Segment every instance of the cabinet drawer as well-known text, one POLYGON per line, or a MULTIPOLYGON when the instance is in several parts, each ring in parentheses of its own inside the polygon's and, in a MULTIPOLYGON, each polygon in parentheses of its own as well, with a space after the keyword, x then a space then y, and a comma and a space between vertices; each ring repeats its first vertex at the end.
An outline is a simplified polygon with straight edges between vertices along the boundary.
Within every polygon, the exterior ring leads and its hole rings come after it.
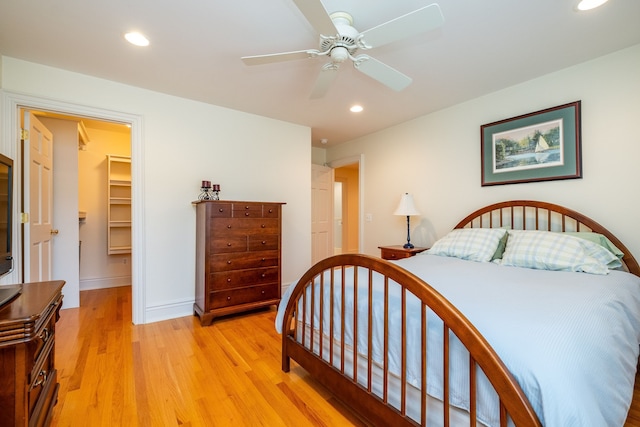
POLYGON ((232 216, 235 218, 249 218, 262 217, 262 204, 251 204, 233 203, 233 212, 232 216))
POLYGON ((279 298, 279 284, 268 284, 270 285, 256 286, 224 291, 210 293, 210 301, 213 308, 220 308, 266 300, 279 298))
POLYGON ((250 268, 255 268, 275 266, 279 265, 279 251, 265 251, 261 252, 257 251, 256 252, 240 253, 233 253, 219 254, 211 256, 209 260, 209 267, 211 272, 217 272, 250 268))
POLYGON ((232 203, 211 203, 209 210, 209 216, 213 218, 217 218, 222 217, 228 218, 232 216, 232 203))
POLYGON ((279 220, 276 218, 216 218, 210 221, 210 233, 214 233, 211 235, 225 235, 246 234, 249 232, 252 234, 259 234, 264 233, 273 234, 277 234, 279 229, 279 220))
POLYGON ((220 237, 211 239, 211 243, 210 250, 214 253, 242 252, 247 251, 247 237, 243 235, 239 236, 220 237))
POLYGON ((269 267, 265 268, 259 268, 216 273, 212 273, 210 276, 210 283, 211 289, 215 291, 264 284, 278 282, 279 276, 279 267, 269 267))
POLYGON ((274 234, 272 235, 252 235, 248 236, 248 247, 249 251, 279 250, 280 235, 274 234))
POLYGON ((268 218, 279 218, 280 216, 280 212, 281 206, 278 204, 264 204, 263 207, 263 217, 268 218))
POLYGON ((51 400, 49 394, 53 392, 52 386, 57 383, 57 373, 54 364, 54 354, 53 350, 54 344, 54 340, 52 337, 46 344, 43 352, 35 365, 30 375, 28 390, 28 402, 29 414, 38 418, 37 414, 41 411, 45 401, 51 400))

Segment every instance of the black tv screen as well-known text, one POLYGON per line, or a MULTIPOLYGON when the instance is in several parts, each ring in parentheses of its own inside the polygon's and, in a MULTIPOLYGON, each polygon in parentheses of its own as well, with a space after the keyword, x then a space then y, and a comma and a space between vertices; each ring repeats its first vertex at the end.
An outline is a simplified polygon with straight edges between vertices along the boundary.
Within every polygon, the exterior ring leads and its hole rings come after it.
POLYGON ((12 247, 12 215, 13 183, 13 163, 12 159, 0 154, 0 276, 6 274, 11 271, 13 266, 12 247))

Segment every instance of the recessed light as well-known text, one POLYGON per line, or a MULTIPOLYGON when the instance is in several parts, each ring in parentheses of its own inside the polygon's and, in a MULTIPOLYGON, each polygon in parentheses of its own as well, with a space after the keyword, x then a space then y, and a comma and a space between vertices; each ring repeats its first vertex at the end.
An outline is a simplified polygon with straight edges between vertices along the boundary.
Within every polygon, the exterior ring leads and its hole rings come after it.
POLYGON ((142 34, 138 32, 129 32, 124 35, 124 36, 127 41, 134 45, 139 46, 148 46, 149 44, 149 40, 142 34))
POLYGON ((353 105, 350 109, 350 111, 356 113, 361 112, 363 111, 363 107, 359 105, 353 105))
POLYGON ((608 1, 609 0, 582 0, 578 3, 577 8, 578 10, 583 11, 590 10, 598 7, 602 5, 608 1))

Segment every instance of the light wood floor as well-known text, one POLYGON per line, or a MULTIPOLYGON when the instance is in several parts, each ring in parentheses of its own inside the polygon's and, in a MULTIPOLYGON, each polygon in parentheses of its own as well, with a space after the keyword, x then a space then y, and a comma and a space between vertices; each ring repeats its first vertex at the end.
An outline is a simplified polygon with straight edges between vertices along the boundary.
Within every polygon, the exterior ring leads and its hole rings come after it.
MULTIPOLYGON (((59 399, 54 411, 53 426, 309 426, 360 426, 365 425, 320 385, 309 378, 306 372, 293 363, 290 374, 282 373, 280 366, 280 337, 274 329, 275 309, 217 320, 210 327, 201 327, 198 320, 192 316, 144 325, 131 325, 130 287, 108 289, 80 292, 81 308, 61 310, 61 317, 56 328, 56 362, 60 385, 59 399)), ((640 427, 640 382, 637 377, 634 399, 626 427, 640 427)))
POLYGON ((282 373, 279 336, 274 329, 275 309, 220 320, 208 327, 201 327, 197 318, 192 316, 144 325, 131 325, 130 287, 80 292, 80 308, 61 310, 61 316, 56 328, 56 364, 60 386, 58 402, 54 410, 52 426, 325 426, 364 425, 339 402, 294 363, 289 374, 282 373))

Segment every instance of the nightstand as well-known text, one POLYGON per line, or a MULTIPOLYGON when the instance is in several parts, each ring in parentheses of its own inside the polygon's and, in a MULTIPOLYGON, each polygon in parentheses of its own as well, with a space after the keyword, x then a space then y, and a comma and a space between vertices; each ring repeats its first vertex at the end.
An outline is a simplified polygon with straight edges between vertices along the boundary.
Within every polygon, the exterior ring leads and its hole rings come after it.
POLYGON ((409 249, 404 248, 402 245, 395 245, 391 246, 378 246, 381 251, 381 258, 388 260, 394 260, 406 258, 411 257, 415 255, 428 249, 427 247, 416 247, 409 249))

